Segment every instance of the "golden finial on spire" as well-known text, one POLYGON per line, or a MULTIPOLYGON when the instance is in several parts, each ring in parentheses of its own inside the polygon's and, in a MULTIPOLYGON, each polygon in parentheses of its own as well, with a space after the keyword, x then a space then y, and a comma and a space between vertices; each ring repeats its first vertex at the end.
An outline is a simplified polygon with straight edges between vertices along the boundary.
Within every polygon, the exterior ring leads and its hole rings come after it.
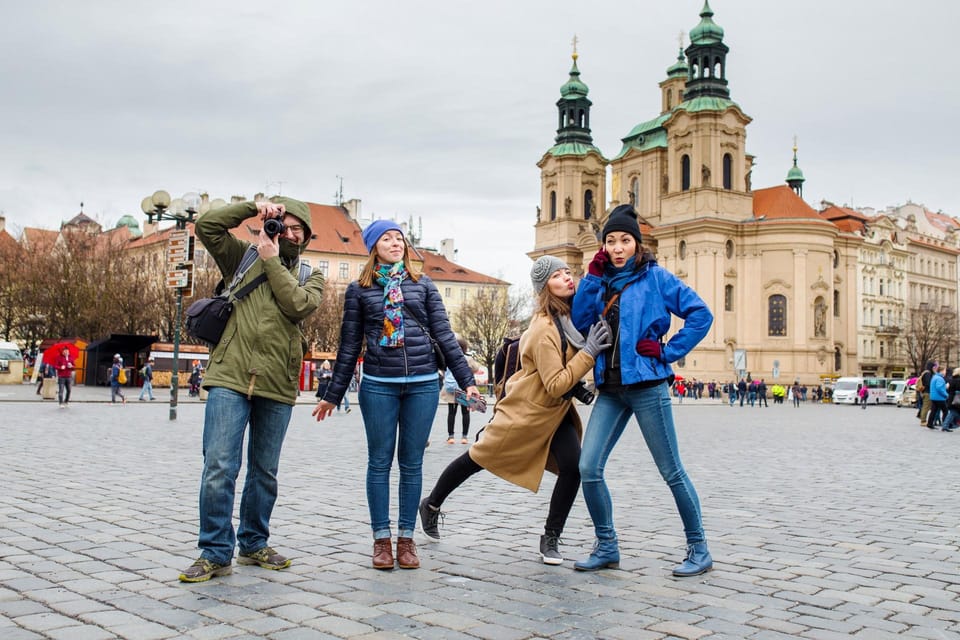
POLYGON ((793 151, 795 156, 797 152, 798 150, 797 141, 797 137, 795 134, 793 137, 793 151))
POLYGON ((575 62, 578 58, 577 45, 579 41, 577 35, 575 34, 572 40, 572 44, 573 50, 572 57, 575 62))
POLYGON ((678 40, 679 48, 683 50, 684 38, 684 33, 681 29, 678 34, 678 40))

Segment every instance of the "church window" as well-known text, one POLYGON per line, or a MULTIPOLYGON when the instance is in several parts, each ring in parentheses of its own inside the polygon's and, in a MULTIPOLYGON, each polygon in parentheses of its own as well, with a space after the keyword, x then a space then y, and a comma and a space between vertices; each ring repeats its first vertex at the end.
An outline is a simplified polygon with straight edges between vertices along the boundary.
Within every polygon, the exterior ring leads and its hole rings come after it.
POLYGON ((556 220, 557 214, 557 196, 555 191, 551 191, 550 196, 550 220, 552 221, 556 220))
POLYGON ((723 188, 727 190, 732 189, 732 155, 728 153, 723 155, 723 188))
POLYGON ((787 336, 787 331, 786 317, 787 305, 786 296, 780 294, 770 295, 768 302, 768 336, 787 336))
POLYGON ((724 307, 725 311, 729 312, 734 310, 734 303, 733 299, 734 293, 734 289, 733 285, 727 284, 724 290, 724 307))
POLYGON ((839 303, 840 305, 840 294, 839 290, 834 290, 833 295, 833 310, 835 318, 840 316, 839 303))
POLYGON ((686 191, 690 189, 690 159, 689 155, 684 154, 681 159, 681 190, 686 191))
POLYGON ((584 209, 584 219, 589 219, 592 217, 594 206, 593 193, 591 189, 585 190, 583 203, 584 209))
POLYGON ((841 352, 839 347, 835 347, 834 358, 834 371, 840 371, 841 368, 842 358, 841 352))
POLYGON ((734 255, 734 245, 733 241, 728 239, 725 244, 725 254, 727 259, 732 259, 734 255))
POLYGON ((687 245, 685 240, 681 240, 678 247, 678 255, 681 260, 683 260, 686 258, 687 250, 687 245))
POLYGON ((667 102, 666 106, 668 110, 673 108, 673 93, 672 89, 668 89, 667 92, 667 102))
POLYGON ((834 250, 833 255, 833 267, 836 268, 840 265, 839 264, 840 260, 838 251, 834 250))
POLYGON ((630 192, 629 197, 630 203, 635 207, 639 207, 639 179, 636 177, 634 177, 631 182, 630 192))

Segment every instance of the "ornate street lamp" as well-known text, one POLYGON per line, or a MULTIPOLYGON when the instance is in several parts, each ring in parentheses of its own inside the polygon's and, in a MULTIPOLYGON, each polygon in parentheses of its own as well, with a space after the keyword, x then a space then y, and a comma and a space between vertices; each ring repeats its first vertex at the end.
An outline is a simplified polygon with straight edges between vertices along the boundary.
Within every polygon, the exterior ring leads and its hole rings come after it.
MULTIPOLYGON (((193 223, 201 202, 199 194, 193 192, 185 194, 182 198, 171 201, 169 193, 159 190, 142 200, 141 207, 148 218, 148 224, 165 220, 174 220, 178 231, 185 231, 188 222, 193 223)), ((177 414, 179 379, 179 352, 184 286, 177 286, 175 323, 174 324, 174 345, 169 420, 176 420, 177 414)), ((192 268, 192 252, 188 252, 185 259, 174 265, 177 270, 192 268)), ((186 244, 189 249, 190 244, 188 237, 186 244)))

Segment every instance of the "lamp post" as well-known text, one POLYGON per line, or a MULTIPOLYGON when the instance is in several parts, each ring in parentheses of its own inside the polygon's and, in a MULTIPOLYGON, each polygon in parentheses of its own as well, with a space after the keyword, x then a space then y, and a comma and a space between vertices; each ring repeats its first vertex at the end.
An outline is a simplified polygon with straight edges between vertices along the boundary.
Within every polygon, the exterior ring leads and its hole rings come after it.
MULTIPOLYGON (((187 222, 193 222, 201 201, 199 194, 189 193, 172 202, 167 192, 160 190, 142 200, 141 208, 148 218, 148 223, 152 224, 155 218, 158 223, 163 220, 173 220, 176 224, 175 228, 179 231, 185 231, 187 222)), ((179 379, 179 351, 184 285, 176 286, 176 312, 174 326, 174 345, 169 420, 176 420, 177 414, 179 379)), ((191 268, 192 253, 188 252, 185 260, 178 260, 175 264, 168 259, 168 267, 172 266, 178 269, 191 268)), ((186 244, 189 250, 189 237, 186 244)))

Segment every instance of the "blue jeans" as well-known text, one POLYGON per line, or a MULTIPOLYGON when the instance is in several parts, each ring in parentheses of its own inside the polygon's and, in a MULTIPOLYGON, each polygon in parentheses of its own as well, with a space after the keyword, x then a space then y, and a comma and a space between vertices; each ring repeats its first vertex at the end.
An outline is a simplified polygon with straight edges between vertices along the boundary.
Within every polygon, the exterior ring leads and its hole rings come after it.
POLYGON ((360 384, 359 399, 368 445, 368 463, 366 479, 366 492, 374 539, 391 537, 390 504, 390 474, 396 451, 399 469, 399 502, 398 533, 399 537, 412 537, 415 528, 422 488, 422 465, 424 452, 438 406, 439 388, 438 376, 434 376, 431 380, 411 383, 388 383, 367 379, 360 384))
POLYGON ((205 409, 203 440, 204 465, 199 496, 200 525, 199 542, 202 557, 219 564, 226 564, 232 561, 235 543, 241 552, 255 551, 268 545, 269 521, 278 493, 277 474, 281 449, 292 411, 291 405, 258 397, 248 398, 243 394, 224 388, 210 388, 205 409), (236 481, 242 462, 244 437, 248 422, 250 426, 247 447, 247 471, 240 504, 240 524, 235 538, 232 522, 236 481))
POLYGON ((152 384, 152 381, 144 379, 143 384, 141 391, 139 395, 139 399, 143 400, 145 392, 148 395, 149 399, 152 400, 154 399, 152 384))
POLYGON ((612 392, 601 390, 594 405, 585 434, 580 461, 580 469, 583 495, 594 525, 597 538, 601 540, 615 538, 612 501, 604 477, 605 464, 631 416, 635 416, 647 446, 662 477, 670 488, 683 523, 687 544, 705 542, 700 505, 696 491, 680 460, 668 387, 665 383, 654 387, 629 389, 612 392))

